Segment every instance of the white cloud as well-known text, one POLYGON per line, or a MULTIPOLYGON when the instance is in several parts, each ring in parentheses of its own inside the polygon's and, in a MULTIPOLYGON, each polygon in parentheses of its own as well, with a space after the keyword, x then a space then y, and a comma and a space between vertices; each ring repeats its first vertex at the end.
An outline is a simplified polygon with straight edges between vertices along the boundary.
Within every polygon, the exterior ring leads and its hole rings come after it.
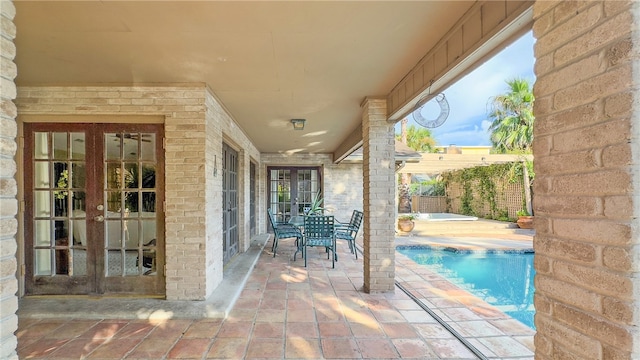
POLYGON ((492 122, 488 120, 484 120, 481 122, 481 126, 483 130, 483 131, 487 132, 492 123, 492 122))
MULTIPOLYGON (((522 77, 534 82, 533 67, 534 63, 533 46, 534 41, 531 31, 472 72, 444 91, 450 106, 450 113, 448 118, 442 126, 432 130, 437 142, 441 145, 490 145, 489 136, 487 129, 490 124, 487 120, 488 106, 489 99, 508 90, 506 81, 518 77, 522 77)), ((440 113, 436 101, 430 101, 423 111, 423 116, 429 120, 434 119, 440 113)), ((410 124, 416 124, 409 115, 410 124)))

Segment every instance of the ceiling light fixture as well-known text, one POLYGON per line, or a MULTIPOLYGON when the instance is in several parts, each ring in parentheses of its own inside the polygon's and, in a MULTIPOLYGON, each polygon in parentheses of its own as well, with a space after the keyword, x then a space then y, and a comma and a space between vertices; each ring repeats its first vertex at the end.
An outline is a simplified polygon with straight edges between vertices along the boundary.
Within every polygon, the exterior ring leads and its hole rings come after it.
POLYGON ((293 124, 293 129, 296 130, 303 130, 305 125, 305 119, 291 119, 291 123, 293 124))

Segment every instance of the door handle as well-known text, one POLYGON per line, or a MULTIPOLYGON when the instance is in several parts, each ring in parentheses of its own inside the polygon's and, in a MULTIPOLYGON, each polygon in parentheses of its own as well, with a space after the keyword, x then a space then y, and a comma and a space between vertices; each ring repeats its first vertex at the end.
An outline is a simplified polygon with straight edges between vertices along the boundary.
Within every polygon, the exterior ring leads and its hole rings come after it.
POLYGON ((102 215, 97 215, 99 216, 95 216, 94 219, 97 222, 103 222, 104 220, 104 216, 102 215))

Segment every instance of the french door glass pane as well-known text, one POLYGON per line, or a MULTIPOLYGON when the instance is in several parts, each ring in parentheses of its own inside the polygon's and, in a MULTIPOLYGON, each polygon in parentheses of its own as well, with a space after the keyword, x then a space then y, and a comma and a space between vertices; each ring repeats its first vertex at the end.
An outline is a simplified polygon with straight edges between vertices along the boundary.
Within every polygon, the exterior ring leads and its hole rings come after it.
MULTIPOLYGON (((138 264, 134 263, 128 264, 129 266, 124 266, 125 274, 123 275, 139 275, 140 271, 138 264)), ((126 250, 122 253, 124 254, 125 261, 133 261, 134 258, 136 262, 140 262, 138 260, 138 251, 136 250, 126 250)))
POLYGON ((37 182, 34 183, 35 187, 40 188, 48 188, 50 185, 50 176, 49 172, 50 172, 49 162, 39 161, 40 162, 35 162, 34 167, 34 178, 37 182))
POLYGON ((140 160, 144 161, 148 161, 154 163, 156 162, 156 154, 155 150, 156 144, 156 134, 150 133, 144 133, 140 135, 142 138, 140 150, 140 160))
POLYGON ((34 159, 49 159, 49 141, 48 137, 49 133, 45 132, 36 132, 34 135, 34 159))
POLYGON ((74 246, 78 243, 82 229, 82 225, 76 223, 82 221, 75 218, 84 207, 85 184, 86 180, 84 159, 85 155, 85 134, 76 132, 38 132, 34 133, 33 193, 33 266, 35 275, 44 276, 64 275, 71 276, 76 275, 73 270, 73 264, 74 260, 71 256, 74 246))
POLYGON ((119 134, 109 133, 104 135, 104 152, 106 160, 117 160, 121 159, 121 140, 119 134))
POLYGON ((69 158, 68 155, 68 133, 64 132, 55 132, 52 137, 53 141, 53 159, 61 159, 65 160, 69 158))
POLYGON ((306 209, 310 207, 311 203, 319 188, 318 173, 316 169, 298 169, 297 174, 297 186, 298 208, 298 214, 306 213, 306 209))
POLYGON ((135 134, 124 134, 128 136, 123 138, 123 158, 126 160, 137 160, 139 153, 139 143, 135 134))
POLYGON ((118 189, 122 187, 122 179, 121 174, 124 172, 120 169, 121 165, 118 161, 114 163, 109 163, 105 164, 106 171, 106 175, 105 184, 108 189, 118 189))
POLYGON ((51 192, 48 190, 44 191, 34 191, 34 213, 36 217, 47 217, 51 215, 51 192))
POLYGON ((156 172, 156 164, 142 163, 141 182, 141 188, 155 188, 156 172))
POLYGON ((104 138, 105 150, 104 167, 105 171, 104 178, 105 187, 104 194, 107 205, 105 215, 105 265, 107 276, 155 275, 155 261, 140 261, 144 258, 150 259, 150 253, 155 257, 156 195, 156 164, 148 161, 155 161, 155 134, 122 132, 105 134, 104 138), (139 220, 145 217, 145 221, 139 220))
POLYGON ((125 266, 123 261, 124 255, 121 250, 108 250, 106 254, 105 264, 106 268, 106 276, 119 276, 124 275, 123 270, 125 266))
POLYGON ((275 169, 271 171, 271 187, 271 209, 278 222, 289 221, 291 210, 291 171, 287 169, 275 169))
POLYGON ((71 149, 71 160, 85 160, 85 133, 71 133, 71 141, 70 145, 71 149))
POLYGON ((128 163, 124 163, 124 168, 123 175, 124 185, 123 183, 124 188, 138 188, 139 181, 139 177, 138 164, 134 163, 126 162, 128 163))
POLYGON ((75 276, 86 276, 87 274, 86 250, 82 249, 83 250, 73 250, 72 266, 71 270, 75 276))
POLYGON ((142 213, 141 211, 142 216, 155 216, 156 208, 156 193, 154 192, 143 192, 141 193, 142 199, 141 198, 142 204, 142 213))
MULTIPOLYGON (((143 246, 148 246, 149 242, 156 238, 156 219, 150 220, 143 220, 137 221, 137 225, 139 224, 139 226, 136 226, 139 230, 137 240, 138 238, 143 246)), ((136 241, 135 245, 137 246, 138 244, 136 241)))
POLYGON ((81 188, 81 189, 85 188, 86 180, 86 171, 84 162, 71 162, 71 174, 70 178, 71 182, 71 187, 76 188, 81 188))
POLYGON ((34 254, 34 260, 36 265, 35 268, 35 275, 39 275, 41 276, 48 275, 52 275, 52 264, 51 253, 49 249, 35 249, 34 254))
POLYGON ((51 243, 51 221, 47 219, 48 220, 35 220, 34 232, 35 232, 34 242, 36 246, 49 246, 51 243))

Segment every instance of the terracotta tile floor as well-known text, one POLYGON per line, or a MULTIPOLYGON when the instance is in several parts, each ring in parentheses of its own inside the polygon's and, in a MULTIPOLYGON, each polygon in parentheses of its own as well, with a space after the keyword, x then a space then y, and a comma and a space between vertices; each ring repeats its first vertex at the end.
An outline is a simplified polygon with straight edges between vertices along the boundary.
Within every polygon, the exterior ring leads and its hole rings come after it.
MULTIPOLYGON (((273 259, 268 242, 234 307, 227 319, 207 319, 133 320, 39 319, 19 318, 18 353, 20 359, 308 359, 414 358, 419 359, 477 359, 474 354, 400 289, 388 294, 367 294, 362 291, 363 277, 362 255, 356 261, 345 244, 339 244, 339 260, 333 270, 323 250, 309 251, 308 267, 304 268, 304 260, 293 261, 293 243, 280 242, 277 256, 273 259)), ((533 359, 533 331, 397 253, 396 260, 396 277, 398 282, 445 320, 489 359, 533 359)))

